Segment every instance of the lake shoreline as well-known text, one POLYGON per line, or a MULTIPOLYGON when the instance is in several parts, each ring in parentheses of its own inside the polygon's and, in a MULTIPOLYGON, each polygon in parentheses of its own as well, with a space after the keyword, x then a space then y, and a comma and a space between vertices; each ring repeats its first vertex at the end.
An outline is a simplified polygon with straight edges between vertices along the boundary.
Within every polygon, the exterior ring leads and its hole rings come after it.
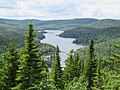
POLYGON ((77 49, 85 47, 82 45, 75 44, 74 45, 73 40, 75 40, 75 38, 69 38, 59 37, 60 34, 64 32, 65 31, 59 30, 43 30, 48 33, 44 33, 42 34, 46 37, 42 40, 41 39, 41 43, 46 43, 52 45, 56 47, 58 45, 60 49, 61 53, 60 51, 61 65, 63 67, 65 67, 65 60, 67 59, 68 55, 68 53, 72 50, 76 51, 77 49))

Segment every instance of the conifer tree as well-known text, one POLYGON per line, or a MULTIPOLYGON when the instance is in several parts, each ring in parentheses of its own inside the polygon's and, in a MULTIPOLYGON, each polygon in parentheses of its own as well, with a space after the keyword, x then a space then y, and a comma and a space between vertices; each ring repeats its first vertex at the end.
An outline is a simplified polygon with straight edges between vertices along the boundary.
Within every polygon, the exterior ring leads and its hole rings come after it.
POLYGON ((101 75, 102 75, 100 67, 100 59, 97 59, 97 64, 96 71, 95 75, 97 76, 93 77, 93 85, 94 85, 93 89, 96 90, 101 90, 102 88, 102 80, 101 75))
POLYGON ((83 62, 79 57, 78 53, 74 53, 73 57, 74 56, 73 58, 74 62, 74 71, 75 77, 78 77, 79 79, 80 73, 81 75, 84 67, 83 66, 83 62))
POLYGON ((83 62, 80 58, 77 65, 77 68, 79 76, 81 76, 83 73, 83 62))
MULTIPOLYGON (((117 49, 117 53, 114 53, 112 52, 110 57, 108 58, 107 62, 109 69, 109 75, 106 77, 110 78, 107 80, 109 80, 107 84, 108 88, 116 90, 119 90, 120 88, 120 44, 118 45, 114 45, 118 50, 117 49)), ((108 72, 107 71, 107 73, 108 73, 108 72)))
POLYGON ((112 64, 112 70, 116 72, 114 73, 120 74, 120 44, 118 45, 113 45, 118 49, 118 53, 112 53, 112 57, 110 59, 114 62, 110 63, 112 64))
POLYGON ((64 67, 64 72, 63 76, 65 83, 66 84, 67 84, 75 78, 73 77, 77 77, 78 76, 77 69, 74 62, 73 54, 74 53, 70 52, 68 57, 65 63, 66 65, 65 69, 64 67))
POLYGON ((74 66, 77 66, 79 60, 79 56, 78 53, 74 53, 74 66))
POLYGON ((97 66, 95 57, 94 52, 94 43, 92 39, 91 38, 89 49, 89 55, 86 65, 86 74, 85 74, 87 81, 87 88, 88 90, 92 90, 92 87, 94 87, 94 78, 96 75, 96 68, 97 66))
POLYGON ((55 61, 53 63, 51 73, 51 78, 53 79, 53 83, 57 89, 59 89, 63 90, 64 86, 63 87, 62 76, 62 70, 60 62, 59 49, 58 45, 56 49, 55 61))
POLYGON ((41 87, 39 86, 41 81, 42 81, 42 77, 41 72, 43 71, 42 62, 40 59, 39 53, 39 49, 38 46, 35 45, 34 40, 35 35, 34 32, 33 25, 31 23, 28 25, 27 34, 26 32, 25 48, 23 49, 23 53, 20 58, 20 63, 18 72, 17 77, 18 82, 19 80, 19 84, 13 89, 26 90, 31 89, 31 90, 35 89, 33 90, 37 90, 41 87))
POLYGON ((2 81, 1 82, 3 83, 2 90, 11 90, 12 87, 15 87, 16 83, 17 85, 16 77, 16 73, 18 69, 18 57, 17 52, 15 48, 14 42, 11 42, 9 45, 8 50, 9 51, 3 54, 3 58, 5 62, 4 67, 3 65, 2 76, 2 81))
POLYGON ((81 63, 79 59, 79 57, 78 53, 74 53, 74 65, 75 73, 76 75, 74 76, 79 77, 80 75, 81 63), (79 67, 79 65, 80 65, 80 66, 79 67))

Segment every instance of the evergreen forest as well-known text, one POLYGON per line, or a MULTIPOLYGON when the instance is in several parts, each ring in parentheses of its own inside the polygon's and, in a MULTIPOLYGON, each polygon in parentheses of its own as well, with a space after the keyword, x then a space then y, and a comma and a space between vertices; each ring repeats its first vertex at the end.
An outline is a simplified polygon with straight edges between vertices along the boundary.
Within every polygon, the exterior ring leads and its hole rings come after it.
POLYGON ((82 19, 60 20, 45 21, 33 20, 18 20, 0 19, 0 90, 120 90, 120 20, 106 19, 101 20, 89 18, 82 19), (62 67, 60 62, 61 60, 60 55, 60 51, 59 46, 53 46, 48 44, 44 44, 39 41, 46 37, 42 34, 47 32, 43 30, 58 30, 60 29, 64 31, 59 37, 72 38, 76 38, 72 43, 84 45, 86 46, 75 51, 70 51, 67 58, 65 62, 65 67, 62 67), (46 60, 45 57, 47 55, 52 56, 46 60), (48 69, 51 68, 51 70, 48 69))

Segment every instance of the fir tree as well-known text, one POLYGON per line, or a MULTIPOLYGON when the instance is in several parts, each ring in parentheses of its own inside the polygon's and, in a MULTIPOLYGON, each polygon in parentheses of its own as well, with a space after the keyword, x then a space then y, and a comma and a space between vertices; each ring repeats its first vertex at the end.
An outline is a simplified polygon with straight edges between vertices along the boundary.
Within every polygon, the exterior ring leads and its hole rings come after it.
POLYGON ((32 89, 36 90, 40 88, 40 83, 42 80, 41 71, 42 73, 42 60, 41 62, 39 54, 39 50, 38 45, 37 47, 34 43, 34 39, 35 35, 33 31, 34 31, 33 26, 31 23, 28 25, 27 34, 26 32, 25 48, 23 49, 23 53, 20 58, 20 63, 18 72, 17 77, 17 81, 18 79, 19 83, 15 88, 15 89, 24 90, 29 89, 34 90, 32 89))
POLYGON ((79 76, 81 76, 83 74, 83 70, 84 66, 83 67, 83 62, 80 58, 77 65, 78 75, 79 76))
POLYGON ((59 89, 63 90, 64 86, 63 87, 62 76, 62 69, 60 63, 59 49, 59 47, 57 45, 56 52, 55 61, 53 63, 51 73, 51 78, 53 79, 53 83, 57 89, 59 89))
POLYGON ((3 58, 5 62, 5 65, 3 67, 2 74, 3 72, 2 77, 2 81, 1 82, 3 83, 2 90, 11 90, 12 87, 15 87, 16 83, 17 85, 16 76, 16 72, 18 69, 18 57, 17 52, 15 48, 14 42, 11 42, 8 48, 8 52, 3 54, 3 58))
POLYGON ((109 73, 107 77, 108 79, 109 77, 108 82, 106 86, 110 89, 119 90, 120 88, 120 44, 118 45, 114 45, 118 50, 117 49, 117 53, 114 53, 112 52, 110 57, 108 58, 107 62, 109 70, 110 71, 106 73, 109 73))
POLYGON ((74 65, 75 73, 76 75, 74 76, 79 77, 80 76, 81 66, 81 60, 79 60, 79 56, 78 53, 74 53, 74 65))
POLYGON ((64 67, 64 72, 63 76, 65 83, 66 84, 67 84, 75 78, 73 77, 77 77, 78 75, 77 65, 76 67, 74 61, 75 61, 73 57, 73 53, 71 52, 70 52, 68 57, 65 63, 66 65, 65 69, 64 67))
POLYGON ((94 78, 96 75, 96 68, 97 66, 95 57, 94 52, 94 43, 92 39, 91 38, 89 49, 89 57, 86 64, 86 74, 85 74, 87 81, 87 88, 88 90, 92 90, 92 87, 94 87, 94 78))
POLYGON ((93 77, 93 85, 94 85, 93 89, 96 90, 101 90, 102 88, 102 79, 101 75, 102 75, 100 67, 100 59, 97 59, 97 64, 96 71, 95 75, 97 76, 93 77))

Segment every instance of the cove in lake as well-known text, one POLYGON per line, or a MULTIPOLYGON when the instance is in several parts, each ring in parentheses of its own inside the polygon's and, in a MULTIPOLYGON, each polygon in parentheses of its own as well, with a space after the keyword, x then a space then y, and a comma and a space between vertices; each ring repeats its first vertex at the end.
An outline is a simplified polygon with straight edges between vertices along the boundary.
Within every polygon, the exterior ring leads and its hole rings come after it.
POLYGON ((63 67, 65 67, 65 60, 67 59, 68 55, 68 54, 70 51, 71 50, 76 50, 80 48, 81 48, 85 47, 83 45, 79 45, 72 43, 74 39, 75 40, 76 39, 71 38, 64 38, 57 36, 64 32, 65 31, 59 30, 46 30, 44 31, 48 33, 44 33, 45 37, 45 39, 41 40, 41 43, 45 43, 50 44, 54 46, 57 46, 58 45, 61 52, 60 51, 61 65, 63 67))

